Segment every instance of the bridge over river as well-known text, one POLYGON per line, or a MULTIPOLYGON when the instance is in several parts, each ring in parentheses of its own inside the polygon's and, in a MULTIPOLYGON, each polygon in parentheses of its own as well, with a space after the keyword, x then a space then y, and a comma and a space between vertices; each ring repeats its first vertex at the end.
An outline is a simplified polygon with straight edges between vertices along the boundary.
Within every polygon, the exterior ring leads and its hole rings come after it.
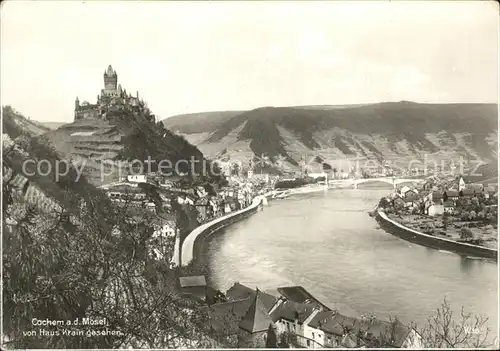
POLYGON ((407 183, 420 184, 424 183, 426 180, 422 178, 408 178, 386 177, 380 177, 376 178, 371 178, 351 179, 333 180, 329 180, 329 185, 339 185, 343 187, 348 187, 352 186, 356 190, 360 184, 371 183, 386 183, 392 185, 394 189, 399 185, 407 183))

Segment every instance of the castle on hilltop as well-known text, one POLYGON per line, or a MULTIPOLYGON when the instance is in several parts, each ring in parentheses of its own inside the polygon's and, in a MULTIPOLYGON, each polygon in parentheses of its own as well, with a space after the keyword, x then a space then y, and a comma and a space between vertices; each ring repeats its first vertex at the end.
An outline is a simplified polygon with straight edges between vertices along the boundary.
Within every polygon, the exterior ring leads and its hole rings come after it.
POLYGON ((104 87, 101 91, 101 95, 97 95, 97 101, 95 104, 91 104, 86 101, 80 104, 78 97, 75 100, 74 121, 85 119, 97 119, 106 118, 106 116, 109 112, 127 109, 138 112, 142 110, 145 111, 147 108, 142 100, 139 99, 139 93, 137 92, 135 97, 123 90, 120 84, 118 84, 118 77, 116 72, 110 64, 103 74, 104 80, 104 87))

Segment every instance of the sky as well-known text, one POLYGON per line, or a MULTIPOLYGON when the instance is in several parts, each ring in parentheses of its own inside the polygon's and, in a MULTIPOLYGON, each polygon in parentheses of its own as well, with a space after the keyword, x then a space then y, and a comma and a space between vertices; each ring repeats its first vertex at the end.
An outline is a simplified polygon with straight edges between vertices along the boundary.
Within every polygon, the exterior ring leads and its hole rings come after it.
POLYGON ((361 2, 284 2, 161 2, 3 1, 1 7, 1 55, 0 59, 1 105, 10 105, 28 117, 41 121, 72 122, 75 97, 94 103, 103 85, 103 73, 110 63, 117 72, 119 83, 129 92, 138 92, 156 115, 162 119, 177 114, 226 110, 246 110, 264 106, 333 105, 405 100, 436 103, 459 102, 479 102, 498 103, 499 10, 496 1, 404 2, 373 1, 361 2))

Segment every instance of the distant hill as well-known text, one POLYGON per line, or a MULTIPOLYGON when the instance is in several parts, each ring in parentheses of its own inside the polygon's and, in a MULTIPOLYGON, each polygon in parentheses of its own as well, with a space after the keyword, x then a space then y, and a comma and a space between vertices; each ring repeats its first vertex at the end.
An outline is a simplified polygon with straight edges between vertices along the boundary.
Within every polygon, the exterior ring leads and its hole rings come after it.
POLYGON ((461 156, 466 160, 482 160, 488 163, 496 162, 498 141, 497 106, 493 104, 423 104, 406 101, 371 104, 331 106, 265 107, 241 113, 210 114, 217 116, 207 123, 197 123, 200 113, 192 117, 188 115, 176 120, 176 129, 208 156, 214 157, 223 151, 232 158, 247 162, 256 156, 267 155, 272 161, 279 158, 284 158, 284 165, 290 169, 297 168, 301 158, 315 156, 322 160, 368 159, 372 160, 402 162, 410 158, 423 159, 426 154, 429 160, 442 161, 459 160, 461 156))
POLYGON ((3 132, 9 135, 11 138, 15 138, 24 132, 25 132, 31 135, 41 135, 51 130, 41 123, 24 116, 10 106, 2 106, 3 132))
POLYGON ((187 133, 189 134, 205 132, 211 132, 218 128, 219 125, 227 121, 233 117, 244 112, 245 111, 219 111, 217 112, 208 112, 185 114, 169 117, 163 120, 164 126, 175 132, 187 133))

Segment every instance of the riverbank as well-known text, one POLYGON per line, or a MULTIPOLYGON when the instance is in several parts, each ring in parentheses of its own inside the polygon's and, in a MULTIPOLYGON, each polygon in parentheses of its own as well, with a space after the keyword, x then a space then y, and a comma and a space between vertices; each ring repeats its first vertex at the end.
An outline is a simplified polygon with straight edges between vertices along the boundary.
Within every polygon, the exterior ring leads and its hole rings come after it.
POLYGON ((259 195, 254 198, 251 204, 247 207, 238 211, 231 213, 204 224, 194 229, 185 239, 182 244, 181 251, 181 256, 180 260, 181 264, 181 268, 185 271, 189 271, 190 274, 205 274, 207 270, 205 253, 206 239, 212 235, 218 233, 225 228, 256 213, 267 201, 266 197, 270 195, 269 193, 263 195, 259 195))
POLYGON ((497 330, 497 268, 495 264, 483 259, 472 259, 442 250, 437 250, 403 240, 384 231, 376 221, 367 214, 381 197, 387 195, 387 190, 362 190, 346 189, 293 197, 270 203, 264 210, 206 239, 206 257, 209 270, 207 281, 215 289, 225 292, 237 282, 276 295, 276 287, 302 286, 322 303, 350 316, 375 315, 384 321, 396 316, 404 323, 414 322, 423 326, 446 297, 454 310, 459 312, 463 305, 466 311, 483 315, 489 318, 488 324, 492 330, 497 330))
POLYGON ((411 242, 439 250, 444 250, 453 252, 463 256, 477 257, 497 261, 497 250, 481 246, 461 242, 441 237, 425 234, 405 226, 402 224, 390 218, 382 210, 378 210, 375 217, 381 227, 389 233, 411 242))

